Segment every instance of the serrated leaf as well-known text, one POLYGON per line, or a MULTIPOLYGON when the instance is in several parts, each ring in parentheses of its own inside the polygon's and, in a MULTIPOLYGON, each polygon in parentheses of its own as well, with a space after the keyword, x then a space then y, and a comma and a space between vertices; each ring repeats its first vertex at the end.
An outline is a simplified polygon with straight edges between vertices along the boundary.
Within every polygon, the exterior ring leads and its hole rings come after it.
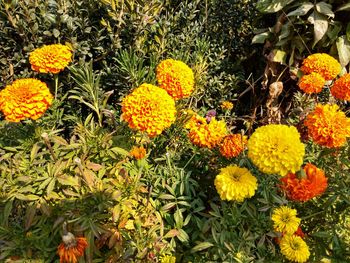
POLYGON ((204 242, 200 243, 191 249, 191 252, 194 253, 200 251, 202 251, 209 248, 210 247, 215 246, 212 243, 208 242, 204 242))
POLYGON ((189 241, 189 237, 187 233, 182 229, 177 230, 179 231, 179 235, 178 233, 177 237, 181 242, 187 242, 189 241))
POLYGON ((63 185, 72 186, 79 186, 79 182, 78 178, 71 176, 69 176, 64 174, 57 177, 58 182, 63 185))
POLYGON ((287 16, 302 16, 307 14, 314 6, 315 5, 309 2, 305 2, 307 3, 304 3, 299 7, 295 10, 287 14, 287 16))

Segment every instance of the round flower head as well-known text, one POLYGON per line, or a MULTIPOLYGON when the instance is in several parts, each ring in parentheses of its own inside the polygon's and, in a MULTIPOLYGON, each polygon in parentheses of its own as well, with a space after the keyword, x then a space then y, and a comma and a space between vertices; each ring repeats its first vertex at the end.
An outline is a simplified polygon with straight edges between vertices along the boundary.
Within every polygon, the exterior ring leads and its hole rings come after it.
POLYGON ((194 89, 194 75, 192 69, 190 68, 184 63, 182 61, 170 59, 166 59, 159 64, 156 69, 156 76, 159 86, 164 89, 176 100, 188 97, 190 96, 194 89))
POLYGON ((257 188, 257 179, 251 174, 249 170, 245 168, 241 168, 237 166, 227 166, 226 168, 222 168, 220 173, 216 177, 214 182, 216 189, 222 200, 242 202, 244 201, 244 199, 252 197, 254 195, 257 188))
POLYGON ((75 237, 72 233, 68 232, 67 234, 63 235, 62 239, 63 241, 58 247, 58 248, 57 252, 60 258, 60 263, 77 263, 80 257, 83 256, 85 250, 88 245, 87 241, 85 237, 75 237))
POLYGON ((193 125, 188 134, 188 136, 192 143, 200 147, 206 147, 210 149, 211 149, 218 145, 226 134, 227 134, 227 130, 225 122, 221 120, 217 121, 214 116, 208 124, 205 120, 205 122, 203 123, 199 122, 195 125, 193 125))
POLYGON ((222 155, 228 159, 230 158, 237 157, 244 149, 247 143, 247 139, 246 136, 242 136, 241 134, 231 134, 226 136, 225 136, 220 146, 220 151, 221 155, 222 155))
POLYGON ((52 103, 53 97, 45 83, 40 81, 40 80, 29 78, 27 79, 19 79, 15 81, 4 89, 0 91, 0 111, 2 111, 5 116, 5 119, 12 122, 19 122, 22 120, 29 118, 35 120, 41 117, 47 109, 52 103))
POLYGON ((345 74, 335 81, 331 89, 331 93, 334 97, 338 99, 343 100, 349 101, 350 99, 350 74, 348 73, 346 74, 345 74))
POLYGON ((341 71, 341 66, 339 62, 335 59, 329 55, 324 53, 317 53, 309 56, 305 59, 304 60, 302 64, 301 71, 305 74, 309 74, 313 72, 318 73, 326 80, 331 80, 335 78, 341 71))
POLYGON ((176 257, 174 256, 168 255, 164 255, 166 256, 162 256, 160 260, 160 263, 175 263, 176 261, 176 257))
POLYGON ((130 128, 145 132, 151 137, 161 134, 164 129, 170 127, 175 120, 176 112, 174 99, 168 95, 166 91, 156 86, 149 84, 142 84, 123 99, 122 104, 122 119, 128 122, 130 128))
POLYGON ((304 124, 308 130, 308 134, 312 139, 317 144, 331 148, 343 146, 346 142, 346 138, 350 136, 350 119, 346 117, 345 113, 339 110, 339 107, 336 105, 324 105, 318 104, 313 112, 309 113, 304 122, 304 124))
POLYGON ((302 263, 307 261, 310 255, 309 248, 308 246, 302 238, 296 235, 286 235, 282 237, 280 244, 281 253, 289 260, 295 262, 302 263))
POLYGON ((279 174, 283 176, 290 172, 297 172, 302 164, 305 151, 304 144, 301 143, 299 133, 295 127, 278 124, 271 124, 257 128, 248 141, 248 156, 259 169, 261 171, 268 174, 279 174))
POLYGON ((282 206, 274 210, 271 218, 274 223, 274 230, 286 234, 292 234, 296 232, 299 226, 301 219, 297 217, 297 213, 296 209, 292 209, 286 206, 282 206))
POLYGON ((56 74, 63 70, 72 60, 72 51, 68 46, 60 44, 54 44, 50 45, 46 45, 40 48, 35 49, 34 51, 30 53, 29 60, 32 69, 41 73, 52 73, 56 74))
POLYGON ((134 146, 129 153, 131 156, 137 160, 143 159, 146 155, 146 150, 145 148, 141 146, 142 147, 136 147, 134 146))
POLYGON ((318 73, 313 72, 311 73, 303 76, 300 80, 299 84, 298 84, 300 89, 306 93, 310 93, 309 94, 313 93, 317 93, 321 92, 325 84, 326 80, 318 73))
POLYGON ((231 110, 233 107, 233 103, 229 101, 223 101, 220 106, 222 106, 220 107, 224 110, 231 110))
POLYGON ((204 124, 206 124, 206 118, 202 117, 199 115, 193 112, 191 115, 190 119, 185 123, 184 128, 191 130, 192 129, 204 124))
POLYGON ((315 166, 309 163, 308 162, 303 169, 305 173, 305 178, 299 179, 294 173, 290 173, 281 179, 281 187, 286 193, 289 198, 294 201, 303 201, 301 202, 307 201, 314 197, 322 194, 326 190, 327 186, 327 179, 324 174, 323 170, 319 169, 315 166))

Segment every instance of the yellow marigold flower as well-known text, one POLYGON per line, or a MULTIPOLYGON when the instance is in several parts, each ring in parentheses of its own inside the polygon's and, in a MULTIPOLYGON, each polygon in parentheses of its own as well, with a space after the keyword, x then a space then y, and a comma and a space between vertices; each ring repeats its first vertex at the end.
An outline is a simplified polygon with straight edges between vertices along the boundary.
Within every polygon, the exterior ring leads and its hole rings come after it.
POLYGON ((190 130, 204 124, 206 124, 206 119, 203 117, 199 115, 194 112, 190 112, 190 114, 192 114, 191 118, 187 121, 184 127, 185 128, 190 130))
POLYGON ((162 257, 161 256, 160 263, 175 263, 176 261, 176 257, 170 255, 166 255, 162 257))
POLYGON ((286 206, 281 206, 281 207, 274 209, 272 216, 272 220, 274 223, 274 230, 285 234, 294 234, 297 230, 299 226, 301 219, 296 216, 297 214, 297 210, 295 209, 290 208, 286 206))
POLYGON ((145 132, 151 137, 161 134, 164 129, 170 127, 176 118, 176 113, 175 102, 172 97, 168 95, 166 91, 156 86, 149 84, 142 84, 131 93, 124 98, 122 102, 122 114, 121 118, 127 122, 128 122, 130 128, 145 132))
POLYGON ((214 182, 216 189, 222 200, 242 202, 244 201, 244 199, 252 197, 254 195, 257 188, 257 179, 250 172, 247 168, 241 168, 237 166, 232 166, 232 165, 221 169, 221 171, 216 177, 214 182))
POLYGON ((338 105, 324 105, 318 104, 313 112, 309 113, 304 122, 304 124, 308 130, 308 134, 312 139, 317 144, 331 148, 343 146, 346 142, 347 137, 350 137, 350 119, 346 117, 345 113, 339 110, 338 105))
POLYGON ((327 54, 323 53, 317 53, 309 56, 303 61, 301 69, 304 74, 309 74, 313 72, 318 73, 323 76, 324 80, 331 80, 335 78, 341 71, 341 66, 339 62, 331 56, 327 54))
POLYGON ((341 77, 335 81, 331 89, 331 94, 336 98, 342 100, 350 101, 350 74, 348 73, 346 74, 345 74, 341 77))
POLYGON ((41 73, 52 73, 56 74, 63 70, 72 60, 72 51, 68 46, 60 44, 54 44, 50 45, 46 45, 40 48, 35 49, 34 51, 30 53, 29 60, 32 69, 41 73))
POLYGON ((295 173, 295 172, 300 170, 300 166, 302 165, 305 152, 305 147, 300 140, 300 135, 295 127, 278 124, 271 124, 257 128, 248 141, 248 156, 257 167, 263 172, 269 174, 279 174, 284 177, 289 172, 295 173))
POLYGON ((132 157, 138 160, 143 159, 146 155, 146 150, 145 148, 141 146, 142 147, 136 147, 134 146, 129 153, 132 157))
POLYGON ((187 66, 186 64, 181 61, 172 59, 166 59, 159 64, 156 69, 156 76, 159 86, 164 89, 176 100, 188 97, 190 96, 194 89, 194 75, 192 69, 187 66))
POLYGON ((26 79, 19 79, 15 81, 4 89, 0 91, 0 111, 2 111, 5 116, 5 119, 12 122, 19 122, 22 120, 29 118, 35 120, 41 117, 44 113, 49 107, 52 103, 53 97, 45 83, 40 81, 40 80, 30 78, 26 79))
POLYGON ((221 108, 224 110, 231 110, 233 107, 233 103, 229 101, 223 101, 221 104, 221 108))
POLYGON ((311 74, 305 75, 301 78, 299 83, 298 85, 300 89, 306 93, 310 94, 313 93, 317 93, 321 92, 325 84, 326 80, 318 73, 312 72, 311 74))
POLYGON ((289 260, 295 262, 302 263, 307 261, 310 255, 309 248, 305 241, 300 237, 295 235, 286 235, 282 237, 280 244, 281 253, 289 260))
POLYGON ((200 147, 206 147, 210 149, 211 149, 218 145, 226 134, 227 134, 227 128, 225 122, 221 120, 217 121, 215 117, 211 119, 210 123, 204 122, 197 123, 196 127, 193 124, 190 130, 188 135, 192 143, 200 147))
POLYGON ((220 146, 220 153, 225 157, 228 159, 230 158, 237 157, 244 149, 247 143, 247 137, 240 134, 232 134, 225 136, 220 146))

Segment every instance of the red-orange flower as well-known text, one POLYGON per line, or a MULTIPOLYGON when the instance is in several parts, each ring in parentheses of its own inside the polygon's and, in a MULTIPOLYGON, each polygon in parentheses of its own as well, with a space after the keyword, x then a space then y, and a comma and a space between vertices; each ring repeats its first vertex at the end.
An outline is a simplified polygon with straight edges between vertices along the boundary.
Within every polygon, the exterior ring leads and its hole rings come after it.
POLYGON ((324 80, 331 80, 335 78, 341 71, 341 66, 339 62, 331 56, 327 54, 323 53, 317 53, 309 56, 305 59, 304 60, 301 69, 304 74, 309 74, 313 72, 318 73, 323 76, 324 80))
POLYGON ((331 89, 331 93, 334 97, 338 99, 343 100, 349 101, 350 99, 350 74, 348 73, 349 74, 345 74, 341 77, 335 81, 331 89))
POLYGON ((304 202, 309 200, 316 196, 320 195, 327 189, 328 181, 324 173, 324 171, 309 163, 304 166, 303 170, 304 170, 305 174, 305 178, 300 179, 293 173, 288 174, 284 177, 280 179, 282 184, 281 183, 281 187, 286 193, 286 194, 291 200, 296 201, 304 202))
POLYGON ((60 258, 60 263, 77 263, 79 258, 83 255, 85 250, 88 245, 87 241, 85 237, 76 237, 71 233, 69 232, 62 237, 63 242, 58 246, 58 248, 57 252, 60 258))
POLYGON ((231 158, 236 157, 243 151, 246 146, 247 142, 247 140, 246 136, 242 136, 241 134, 231 134, 226 136, 225 136, 220 146, 220 153, 225 157, 228 159, 231 158))
POLYGON ((306 93, 317 93, 321 92, 325 84, 326 80, 318 73, 312 72, 311 74, 305 75, 301 78, 299 83, 298 85, 300 89, 306 93))
MULTIPOLYGON (((295 231, 293 235, 298 236, 302 238, 306 237, 305 236, 305 234, 302 230, 300 226, 299 226, 297 230, 295 231)), ((285 234, 286 233, 281 233, 283 234, 279 237, 275 237, 274 240, 277 244, 280 244, 281 239, 279 238, 282 238, 285 234)))
POLYGON ((138 160, 143 159, 146 155, 146 150, 145 148, 141 146, 142 147, 133 147, 130 152, 129 152, 132 157, 138 160))

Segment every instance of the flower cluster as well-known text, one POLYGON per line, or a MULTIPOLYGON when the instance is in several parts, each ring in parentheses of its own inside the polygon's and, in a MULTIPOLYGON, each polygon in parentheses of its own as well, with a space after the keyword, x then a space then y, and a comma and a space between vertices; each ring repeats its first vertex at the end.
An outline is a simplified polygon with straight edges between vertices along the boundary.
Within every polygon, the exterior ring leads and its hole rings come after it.
POLYGON ((156 76, 159 86, 164 89, 176 100, 188 97, 190 96, 194 89, 194 75, 192 70, 186 64, 181 61, 172 59, 166 59, 159 64, 156 69, 156 76))
POLYGON ((149 84, 143 84, 137 88, 130 94, 125 97, 122 102, 122 114, 121 118, 127 122, 128 122, 130 128, 145 132, 151 137, 161 134, 164 129, 170 127, 175 120, 176 113, 175 102, 172 97, 169 96, 166 91, 156 86, 149 84))
POLYGON ((233 107, 234 106, 232 102, 228 101, 223 101, 220 106, 222 106, 220 107, 224 110, 231 110, 233 107))
POLYGON ((281 187, 286 193, 289 198, 294 201, 303 201, 301 202, 307 201, 314 197, 322 194, 326 190, 327 186, 327 179, 324 174, 323 170, 319 169, 315 166, 309 163, 302 169, 305 173, 305 177, 300 179, 293 173, 289 173, 286 177, 281 178, 281 183, 282 181, 281 187))
POLYGON ((243 151, 246 146, 247 142, 247 137, 240 134, 231 134, 224 137, 220 145, 220 150, 219 148, 221 155, 222 155, 228 159, 231 158, 236 157, 243 151))
POLYGON ((46 45, 40 48, 35 49, 34 51, 30 53, 29 59, 32 69, 41 73, 52 73, 56 74, 63 70, 72 60, 72 51, 68 46, 60 44, 54 44, 50 45, 46 45))
POLYGON ((349 101, 350 99, 350 74, 348 73, 349 74, 345 74, 335 81, 331 89, 331 93, 334 97, 338 99, 343 100, 349 101))
POLYGON ((257 128, 248 141, 248 156, 257 167, 263 172, 269 174, 279 174, 283 176, 290 172, 295 172, 299 170, 302 163, 305 152, 305 147, 300 140, 300 135, 295 127, 291 127, 286 125, 276 124, 271 124, 257 128))
POLYGON ((241 168, 237 166, 228 166, 221 169, 221 171, 216 177, 214 183, 218 193, 219 193, 221 199, 224 200, 242 202, 244 201, 244 199, 252 197, 254 195, 257 188, 257 179, 251 174, 249 170, 245 168, 241 168))
POLYGON ((0 109, 3 113, 5 115, 5 119, 12 122, 19 122, 22 120, 29 118, 35 120, 41 117, 48 108, 52 103, 53 97, 45 83, 40 81, 40 80, 29 78, 27 79, 19 79, 15 81, 4 89, 0 91, 0 109))
POLYGON ((304 122, 304 124, 308 130, 308 134, 312 139, 317 144, 331 148, 343 146, 346 142, 347 137, 350 137, 350 119, 346 117, 345 113, 339 110, 339 107, 336 105, 324 105, 318 104, 313 112, 309 113, 304 122))
POLYGON ((166 256, 162 256, 160 259, 160 263, 175 263, 176 261, 176 257, 174 256, 168 255, 164 255, 166 256))
POLYGON ((146 155, 146 150, 145 148, 141 146, 142 147, 136 147, 134 146, 129 153, 130 155, 131 156, 137 160, 143 159, 146 155))
POLYGON ((300 80, 299 84, 298 84, 300 89, 306 93, 310 93, 309 94, 313 93, 317 93, 321 92, 324 86, 326 81, 319 73, 313 72, 308 75, 304 75, 300 80))

